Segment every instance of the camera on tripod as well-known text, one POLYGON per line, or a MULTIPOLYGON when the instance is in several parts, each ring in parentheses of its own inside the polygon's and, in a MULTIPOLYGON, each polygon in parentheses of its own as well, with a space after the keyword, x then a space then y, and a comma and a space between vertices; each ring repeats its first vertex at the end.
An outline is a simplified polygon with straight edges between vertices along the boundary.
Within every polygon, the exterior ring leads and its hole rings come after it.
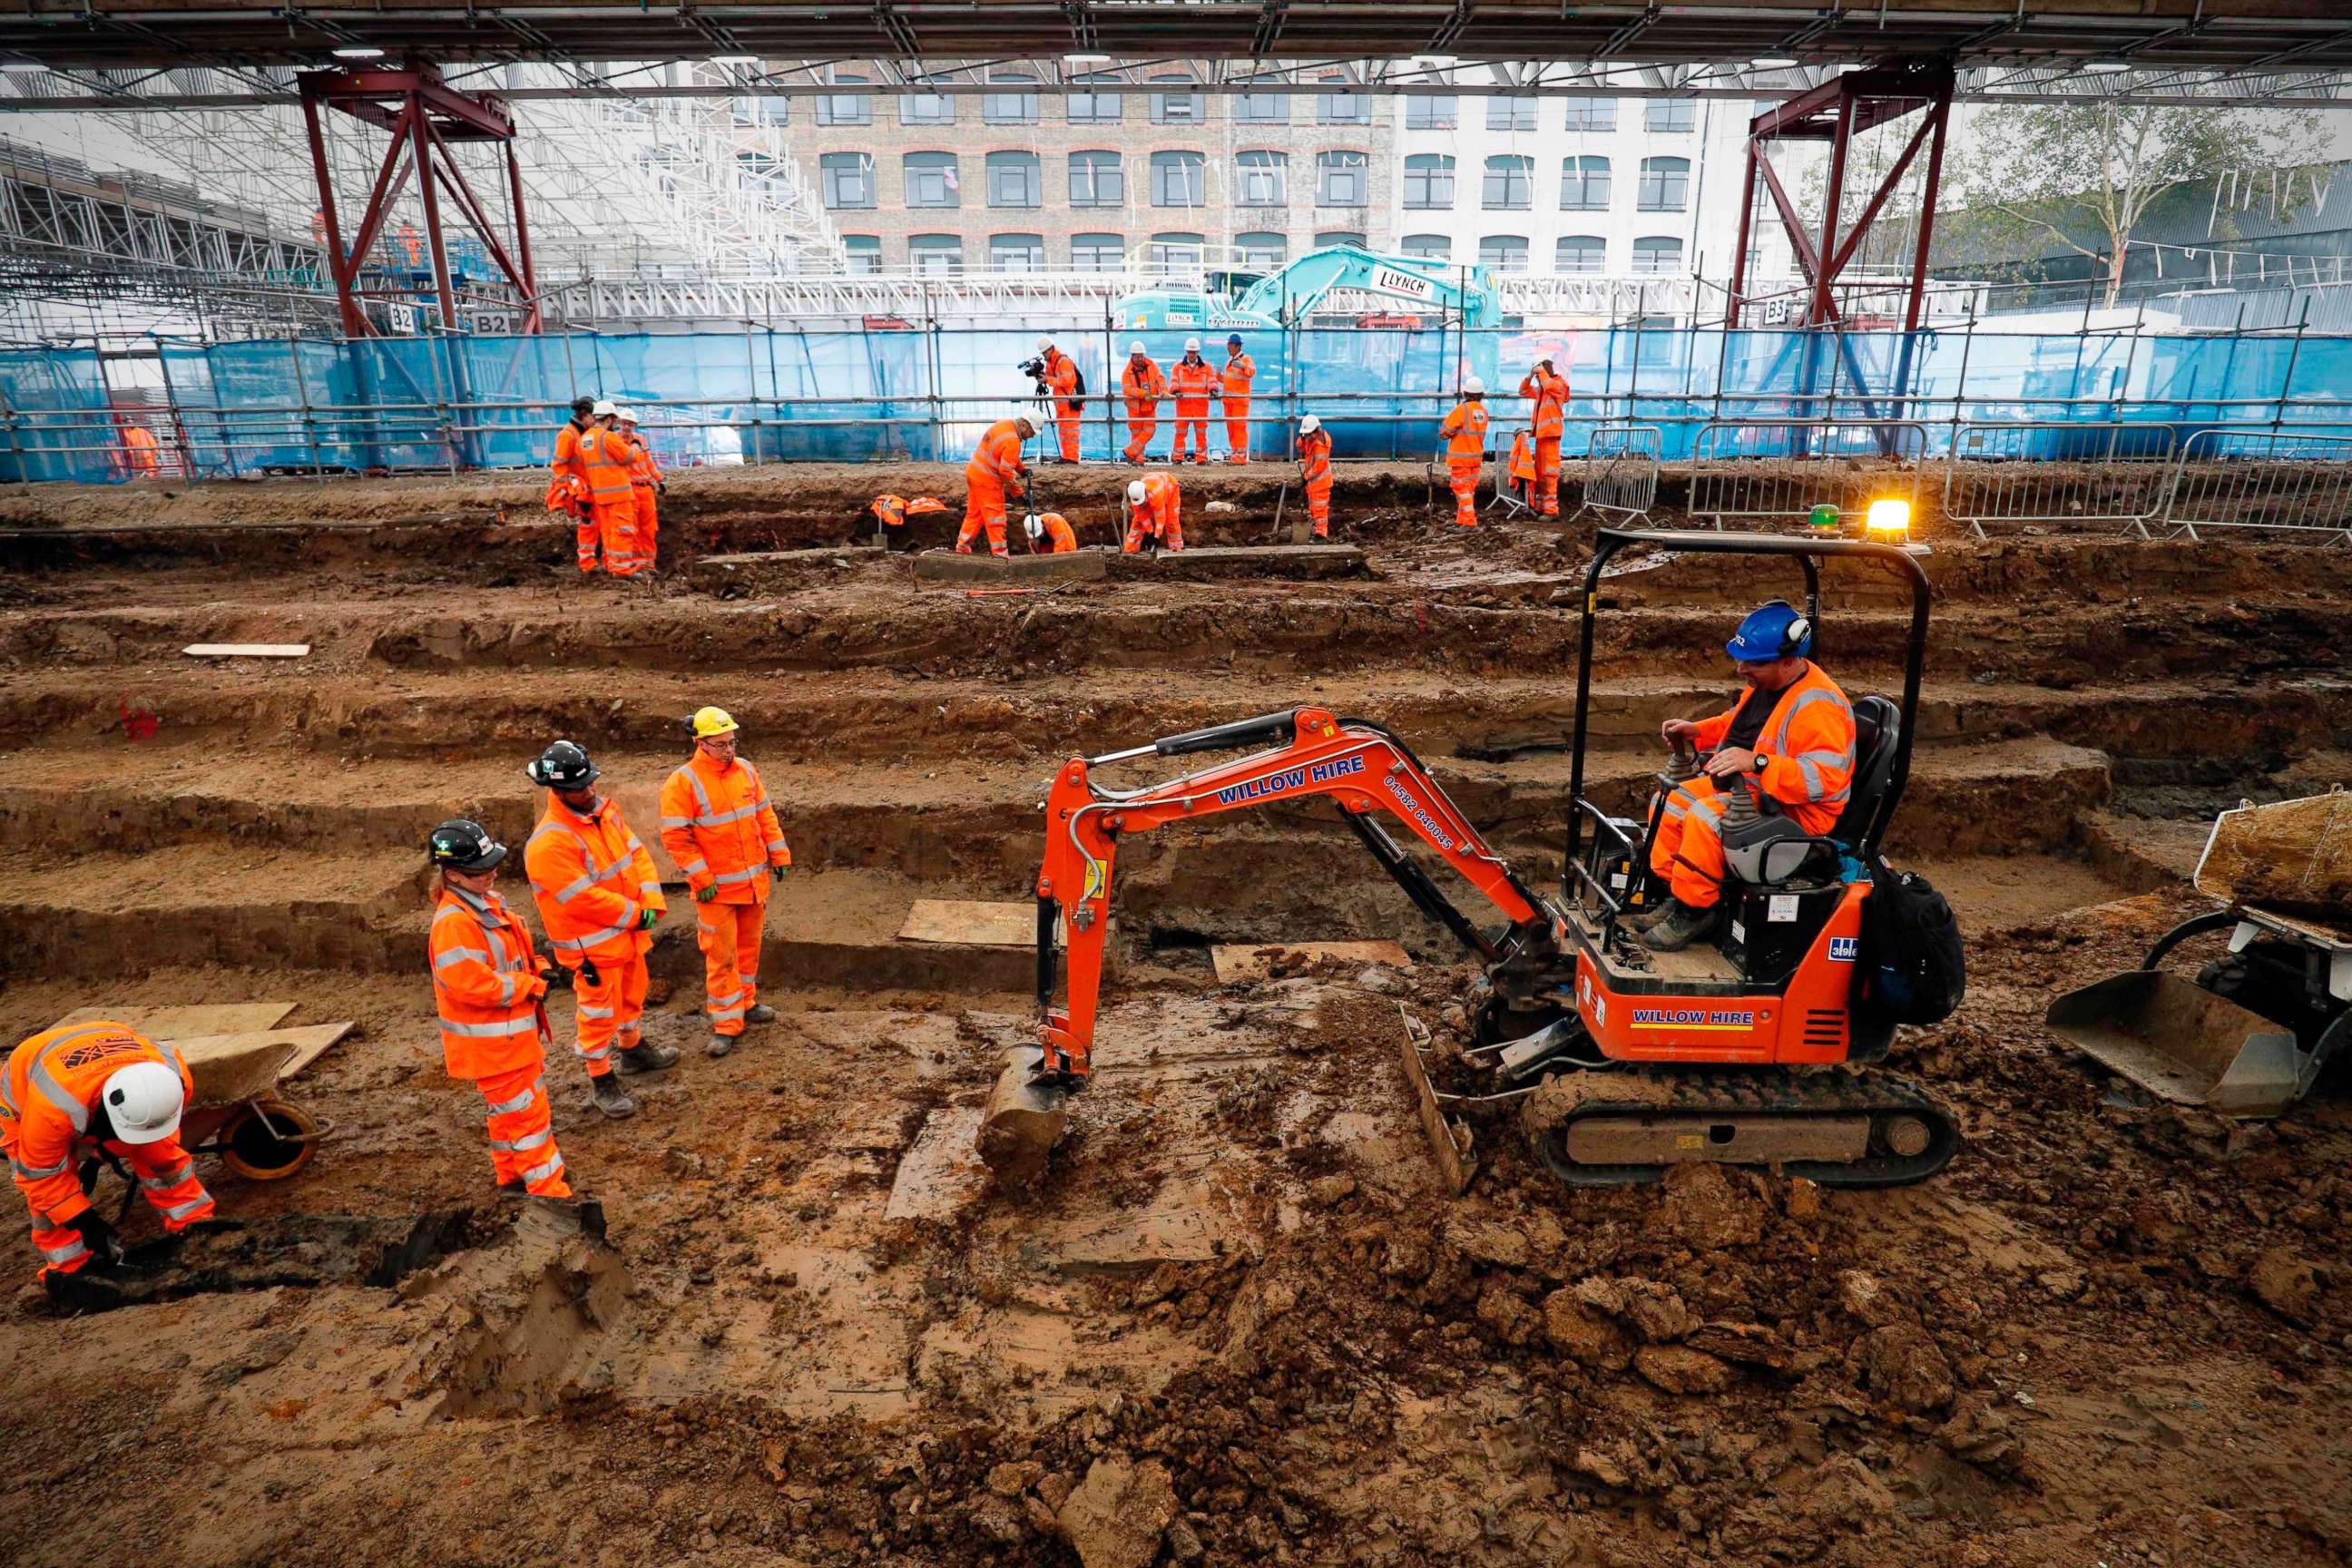
POLYGON ((1021 372, 1028 375, 1038 384, 1038 391, 1043 392, 1047 389, 1045 385, 1047 374, 1044 358, 1041 354, 1015 367, 1021 372))

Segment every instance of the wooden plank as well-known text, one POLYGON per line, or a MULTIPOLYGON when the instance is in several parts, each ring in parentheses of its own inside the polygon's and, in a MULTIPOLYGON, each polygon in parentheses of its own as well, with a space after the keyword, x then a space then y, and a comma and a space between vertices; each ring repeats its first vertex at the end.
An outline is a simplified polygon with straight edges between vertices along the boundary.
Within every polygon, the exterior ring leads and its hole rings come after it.
POLYGON ((1399 943, 1391 941, 1346 942, 1217 945, 1211 949, 1217 982, 1224 984, 1266 979, 1278 965, 1310 965, 1328 957, 1353 965, 1381 964, 1402 969, 1413 968, 1412 958, 1399 943))
POLYGON ((919 942, 1034 949, 1037 915, 1035 904, 922 899, 915 900, 898 932, 898 941, 919 942))
POLYGON ((953 1224, 983 1197, 992 1175, 977 1152, 984 1112, 978 1107, 940 1107, 929 1112, 914 1141, 898 1163, 885 1210, 885 1220, 925 1219, 953 1224))
POLYGON ((292 1002, 257 1002, 252 1003, 171 1005, 99 1005, 79 1008, 60 1018, 55 1026, 103 1020, 124 1024, 154 1039, 179 1042, 194 1037, 243 1033, 273 1028, 296 1008, 292 1002))
POLYGON ((306 657, 310 653, 312 645, 307 644, 194 644, 183 648, 184 655, 201 658, 288 658, 306 657))
POLYGON ((1426 1034, 1400 1005, 1400 1016, 1403 1025, 1401 1055, 1406 1079, 1414 1097, 1415 1107, 1441 1179, 1449 1194, 1458 1196, 1466 1191, 1478 1168, 1472 1131, 1467 1125, 1449 1121, 1427 1078, 1422 1051, 1426 1034))

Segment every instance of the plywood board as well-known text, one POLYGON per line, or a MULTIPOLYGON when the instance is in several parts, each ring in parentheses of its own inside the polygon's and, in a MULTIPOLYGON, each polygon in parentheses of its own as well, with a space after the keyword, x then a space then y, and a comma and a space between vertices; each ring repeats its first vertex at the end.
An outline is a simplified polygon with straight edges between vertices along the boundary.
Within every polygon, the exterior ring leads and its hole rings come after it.
POLYGON ((254 1047, 275 1045, 289 1047, 290 1052, 278 1070, 280 1081, 293 1079, 357 1026, 353 1021, 175 1038, 172 1042, 188 1062, 193 1074, 200 1061, 217 1056, 234 1055, 254 1047))
POLYGON ((1037 918, 1036 904, 922 899, 915 900, 897 934, 898 941, 1034 949, 1037 918))
POLYGON ((991 1174, 978 1155, 978 1142, 984 1112, 978 1107, 940 1107, 929 1112, 914 1141, 898 1163, 884 1215, 887 1220, 920 1219, 952 1224, 983 1197, 991 1174))
POLYGON ((1328 957, 1352 965, 1381 964, 1409 970, 1413 963, 1399 943, 1390 941, 1217 945, 1211 949, 1217 982, 1226 984, 1267 978, 1278 963, 1314 963, 1328 957))
POLYGON ((295 1010, 296 1003, 258 1002, 252 1003, 171 1005, 95 1005, 78 1008, 57 1022, 58 1026, 100 1021, 122 1023, 154 1039, 177 1042, 196 1037, 226 1035, 271 1029, 295 1010))
POLYGON ((285 658, 307 657, 311 651, 310 644, 196 644, 185 647, 183 650, 184 656, 203 658, 285 658))

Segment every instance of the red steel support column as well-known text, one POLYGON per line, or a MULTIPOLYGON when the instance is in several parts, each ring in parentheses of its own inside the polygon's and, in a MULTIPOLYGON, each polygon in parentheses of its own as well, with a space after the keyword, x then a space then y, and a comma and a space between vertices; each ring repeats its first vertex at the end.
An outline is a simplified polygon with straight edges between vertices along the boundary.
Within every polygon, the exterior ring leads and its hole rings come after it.
POLYGON ((1836 269, 1832 258, 1837 255, 1836 234, 1841 209, 1842 189, 1853 119, 1853 97, 1850 90, 1840 91, 1836 125, 1832 137, 1821 240, 1816 252, 1822 262, 1804 324, 1809 327, 1822 324, 1831 319, 1832 289, 1836 269))
POLYGON ((513 144, 509 140, 505 153, 516 242, 516 257, 527 301, 524 320, 520 331, 525 333, 537 333, 542 330, 543 316, 537 290, 529 239, 523 188, 513 144))
POLYGON ((1752 215, 1755 203, 1759 157, 1763 155, 1762 144, 1751 134, 1746 142, 1742 201, 1740 207, 1730 292, 1727 307, 1726 331, 1738 329, 1745 283, 1752 215))
POLYGON ((1951 98, 1948 84, 1929 110, 1932 117, 1928 159, 1916 243, 1914 266, 1906 319, 1906 333, 1916 331, 1921 318, 1951 98))
POLYGON ((421 100, 414 100, 411 132, 421 201, 440 306, 443 330, 454 332, 458 325, 456 300, 448 268, 439 211, 438 197, 432 174, 431 137, 421 100))
POLYGON ((306 94, 301 100, 319 195, 331 277, 334 284, 341 328, 346 337, 366 336, 368 326, 352 290, 341 240, 341 225, 329 167, 321 122, 316 100, 306 94))

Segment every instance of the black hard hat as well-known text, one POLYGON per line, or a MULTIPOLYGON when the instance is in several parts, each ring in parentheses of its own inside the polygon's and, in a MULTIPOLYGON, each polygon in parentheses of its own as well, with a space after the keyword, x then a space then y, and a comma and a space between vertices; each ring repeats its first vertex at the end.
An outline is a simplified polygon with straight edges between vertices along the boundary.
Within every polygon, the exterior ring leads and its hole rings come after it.
POLYGON ((585 415, 593 411, 594 401, 593 397, 583 395, 574 399, 570 406, 573 415, 585 415))
POLYGON ((499 865, 508 854, 507 847, 498 842, 481 824, 467 819, 450 819, 434 827, 428 839, 428 851, 432 865, 470 873, 486 871, 499 865))
POLYGON ((585 789, 600 776, 601 771, 591 760, 584 748, 572 742, 560 740, 548 746, 539 758, 526 766, 527 776, 536 784, 559 791, 585 789))

